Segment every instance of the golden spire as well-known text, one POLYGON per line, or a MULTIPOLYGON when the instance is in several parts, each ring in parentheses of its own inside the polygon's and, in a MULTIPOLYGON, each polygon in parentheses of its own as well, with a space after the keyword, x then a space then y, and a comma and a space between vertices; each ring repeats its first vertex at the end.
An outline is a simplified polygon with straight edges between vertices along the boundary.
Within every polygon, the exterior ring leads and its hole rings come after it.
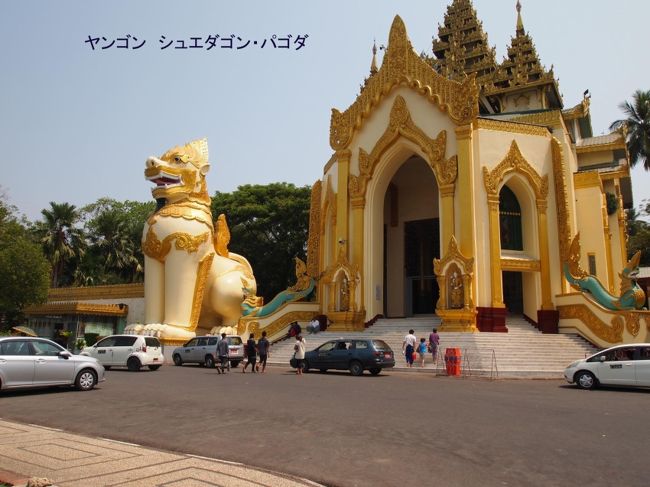
POLYGON ((372 75, 378 72, 376 57, 377 50, 376 41, 373 41, 373 45, 372 52, 373 53, 371 65, 370 70, 371 75, 372 75))
POLYGON ((434 40, 432 46, 435 59, 434 66, 439 73, 450 79, 461 80, 467 75, 475 73, 478 85, 482 86, 490 81, 492 75, 497 67, 494 48, 490 47, 481 22, 479 21, 471 0, 453 0, 452 4, 448 6, 444 18, 444 23, 438 26, 438 38, 434 40))
POLYGON ((519 0, 517 0, 516 6, 517 14, 517 24, 516 31, 517 35, 522 35, 525 33, 521 13, 521 4, 519 0))

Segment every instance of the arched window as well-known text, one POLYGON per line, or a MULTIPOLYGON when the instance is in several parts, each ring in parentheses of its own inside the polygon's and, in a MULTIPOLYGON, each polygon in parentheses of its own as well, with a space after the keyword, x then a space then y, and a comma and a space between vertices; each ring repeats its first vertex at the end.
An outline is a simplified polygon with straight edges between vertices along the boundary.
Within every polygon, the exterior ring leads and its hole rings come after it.
POLYGON ((521 209, 518 201, 514 193, 505 185, 500 191, 499 200, 500 234, 501 248, 509 250, 523 250, 523 245, 521 219, 521 209))

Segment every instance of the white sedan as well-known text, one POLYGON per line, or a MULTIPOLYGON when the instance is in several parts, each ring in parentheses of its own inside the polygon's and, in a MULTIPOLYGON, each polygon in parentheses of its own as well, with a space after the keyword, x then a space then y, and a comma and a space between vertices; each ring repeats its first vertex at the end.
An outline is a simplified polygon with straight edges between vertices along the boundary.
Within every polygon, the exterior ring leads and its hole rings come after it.
POLYGON ((573 362, 565 369, 564 376, 569 383, 574 383, 581 389, 591 389, 600 385, 642 386, 650 387, 650 343, 620 345, 606 349, 587 358, 573 362))

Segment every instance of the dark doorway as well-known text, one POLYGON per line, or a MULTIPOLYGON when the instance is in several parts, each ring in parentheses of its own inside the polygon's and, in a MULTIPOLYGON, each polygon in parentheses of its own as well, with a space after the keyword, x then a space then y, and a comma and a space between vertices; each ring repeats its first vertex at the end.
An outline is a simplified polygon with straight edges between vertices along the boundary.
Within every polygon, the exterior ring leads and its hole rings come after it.
POLYGON ((433 314, 439 294, 438 285, 433 270, 433 258, 440 258, 439 231, 439 218, 405 222, 405 253, 404 260, 405 264, 406 292, 407 299, 406 304, 408 314, 433 314))
POLYGON ((515 314, 523 314, 523 295, 522 272, 514 272, 504 271, 502 275, 504 304, 509 312, 515 314))

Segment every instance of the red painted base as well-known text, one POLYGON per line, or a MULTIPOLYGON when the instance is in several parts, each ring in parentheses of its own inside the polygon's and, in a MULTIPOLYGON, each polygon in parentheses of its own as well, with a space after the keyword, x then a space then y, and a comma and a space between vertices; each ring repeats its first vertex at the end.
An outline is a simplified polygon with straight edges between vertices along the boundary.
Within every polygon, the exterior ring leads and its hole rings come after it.
POLYGON ((481 307, 477 307, 477 326, 481 332, 498 332, 507 333, 508 330, 505 324, 506 312, 506 308, 481 307))
POLYGON ((538 310, 537 313, 537 319, 538 317, 537 326, 541 332, 551 334, 558 334, 559 316, 559 312, 556 310, 538 310))

